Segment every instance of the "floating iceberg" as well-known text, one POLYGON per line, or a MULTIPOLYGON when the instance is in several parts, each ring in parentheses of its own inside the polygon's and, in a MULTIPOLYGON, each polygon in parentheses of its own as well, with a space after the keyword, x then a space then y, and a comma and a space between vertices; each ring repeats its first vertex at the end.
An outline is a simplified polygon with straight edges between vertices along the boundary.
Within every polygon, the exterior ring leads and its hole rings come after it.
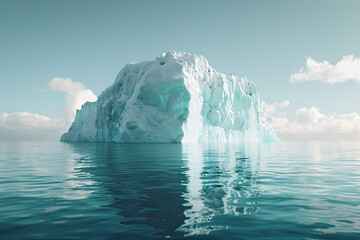
POLYGON ((114 83, 100 94, 96 102, 87 102, 77 111, 75 120, 69 130, 61 137, 61 141, 68 142, 90 141, 105 142, 237 142, 260 141, 267 142, 278 141, 275 131, 271 124, 271 120, 266 110, 267 106, 260 98, 253 83, 245 78, 239 78, 232 75, 227 76, 214 70, 203 56, 193 55, 187 53, 169 52, 151 61, 127 64, 119 73, 114 83))

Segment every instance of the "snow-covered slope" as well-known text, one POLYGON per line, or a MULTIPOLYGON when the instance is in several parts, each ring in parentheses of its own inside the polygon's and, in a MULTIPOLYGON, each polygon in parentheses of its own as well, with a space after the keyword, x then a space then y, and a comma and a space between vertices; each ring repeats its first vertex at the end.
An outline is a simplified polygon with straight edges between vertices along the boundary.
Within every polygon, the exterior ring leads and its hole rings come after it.
POLYGON ((70 142, 84 141, 117 142, 189 142, 278 141, 275 131, 266 112, 266 106, 257 93, 254 83, 244 78, 238 78, 232 75, 227 76, 214 70, 203 56, 192 55, 187 53, 169 52, 159 57, 154 61, 149 61, 127 65, 121 70, 113 84, 100 94, 97 102, 88 102, 83 105, 81 110, 77 111, 75 120, 68 132, 61 137, 61 141, 70 142))

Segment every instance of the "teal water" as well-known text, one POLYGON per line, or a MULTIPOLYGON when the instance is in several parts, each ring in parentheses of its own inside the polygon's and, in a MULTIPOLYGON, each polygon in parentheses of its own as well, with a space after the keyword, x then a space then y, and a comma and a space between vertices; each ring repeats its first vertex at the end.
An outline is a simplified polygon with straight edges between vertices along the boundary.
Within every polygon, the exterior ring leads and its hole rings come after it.
POLYGON ((75 144, 30 142, 0 142, 0 239, 160 239, 164 238, 187 239, 360 239, 360 143, 285 143, 247 145, 118 144, 112 143, 79 143, 75 144))

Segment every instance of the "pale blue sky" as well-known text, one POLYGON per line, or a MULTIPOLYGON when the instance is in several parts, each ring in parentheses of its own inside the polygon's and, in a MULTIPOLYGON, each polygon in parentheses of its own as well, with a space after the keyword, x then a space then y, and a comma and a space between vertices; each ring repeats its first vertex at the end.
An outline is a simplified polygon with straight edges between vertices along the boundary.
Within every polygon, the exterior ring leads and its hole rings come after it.
POLYGON ((360 58, 360 1, 301 0, 297 1, 208 1, 133 1, 32 1, 8 1, 0 0, 0 112, 31 112, 58 118, 62 117, 61 108, 65 102, 63 93, 41 91, 53 77, 69 78, 83 83, 97 95, 112 83, 119 70, 127 63, 153 59, 162 53, 172 50, 183 51, 204 55, 215 69, 223 73, 246 76, 256 84, 262 97, 267 103, 280 102, 286 99, 290 101, 290 107, 286 109, 291 117, 298 108, 315 106, 326 114, 360 112, 360 85, 352 81, 332 85, 318 82, 289 83, 290 75, 300 68, 305 66, 305 57, 309 56, 319 61, 327 60, 335 64, 344 56, 352 54, 360 58))

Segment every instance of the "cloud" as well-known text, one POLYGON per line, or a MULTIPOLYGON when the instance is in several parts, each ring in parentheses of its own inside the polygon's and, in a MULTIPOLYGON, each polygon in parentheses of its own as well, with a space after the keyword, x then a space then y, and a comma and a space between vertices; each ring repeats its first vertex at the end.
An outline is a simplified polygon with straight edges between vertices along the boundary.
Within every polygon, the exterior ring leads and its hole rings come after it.
POLYGON ((61 119, 49 118, 45 116, 34 113, 23 112, 9 113, 0 113, 0 141, 9 140, 58 140, 62 133, 63 133, 67 130, 68 126, 65 121, 61 119))
POLYGON ((310 108, 302 108, 296 111, 296 121, 294 122, 289 121, 286 117, 273 117, 273 124, 276 129, 278 136, 283 140, 360 140, 360 114, 355 113, 336 115, 330 115, 322 114, 315 106, 310 108))
POLYGON ((320 120, 326 118, 326 115, 320 113, 318 109, 314 107, 310 107, 312 108, 302 108, 298 110, 297 109, 296 115, 298 122, 305 124, 312 123, 318 123, 319 121, 320 120))
POLYGON ((86 88, 85 85, 79 82, 74 82, 69 78, 53 78, 48 84, 48 90, 62 92, 66 93, 65 98, 66 103, 63 109, 65 119, 50 118, 36 113, 21 112, 9 113, 0 113, 0 141, 19 140, 54 140, 59 141, 61 135, 66 132, 75 117, 76 109, 80 109, 83 104, 88 101, 96 101, 97 97, 91 90, 86 88))
POLYGON ((76 114, 76 110, 81 108, 81 107, 86 101, 93 102, 97 100, 96 95, 89 89, 87 89, 85 85, 80 82, 74 82, 69 78, 53 78, 48 84, 48 89, 53 91, 64 92, 66 93, 65 98, 66 104, 62 110, 64 115, 67 122, 73 122, 76 114))
POLYGON ((49 89, 56 91, 65 92, 69 92, 80 91, 86 89, 85 85, 80 82, 74 82, 70 79, 72 78, 53 78, 48 84, 49 89))
POLYGON ((318 62, 310 57, 306 58, 306 69, 302 68, 290 76, 290 82, 316 81, 319 81, 331 84, 337 83, 341 83, 346 81, 353 80, 358 83, 360 83, 360 59, 356 58, 352 55, 348 55, 343 57, 339 62, 334 65, 328 62, 329 61, 318 62))
POLYGON ((273 114, 277 111, 281 109, 283 109, 287 108, 290 104, 291 103, 287 100, 284 100, 284 101, 280 103, 276 103, 269 105, 267 105, 267 111, 269 114, 273 114))

